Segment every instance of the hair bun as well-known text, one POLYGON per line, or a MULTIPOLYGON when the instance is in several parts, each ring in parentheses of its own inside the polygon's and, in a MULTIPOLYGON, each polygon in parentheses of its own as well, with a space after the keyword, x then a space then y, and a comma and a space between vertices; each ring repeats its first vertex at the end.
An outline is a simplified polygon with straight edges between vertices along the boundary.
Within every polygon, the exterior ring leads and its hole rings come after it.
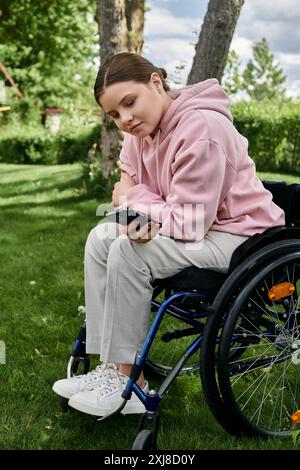
POLYGON ((160 71, 164 79, 168 78, 167 77, 167 73, 165 69, 163 68, 159 68, 158 70, 160 71))

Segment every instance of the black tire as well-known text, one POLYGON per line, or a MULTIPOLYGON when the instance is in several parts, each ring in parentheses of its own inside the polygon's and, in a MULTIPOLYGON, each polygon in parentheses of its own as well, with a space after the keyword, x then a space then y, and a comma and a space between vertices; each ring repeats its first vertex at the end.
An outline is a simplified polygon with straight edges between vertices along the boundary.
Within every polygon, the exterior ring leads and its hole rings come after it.
POLYGON ((204 332, 203 340, 200 352, 200 373, 203 391, 208 405, 215 418, 224 429, 231 434, 237 435, 241 433, 241 429, 238 423, 233 421, 228 407, 224 405, 224 401, 220 391, 217 374, 217 363, 216 359, 218 355, 219 343, 218 343, 226 317, 235 299, 247 284, 247 282, 254 274, 279 256, 284 252, 292 252, 297 250, 300 245, 300 240, 284 240, 269 245, 259 250, 244 261, 230 274, 217 295, 213 304, 214 313, 209 316, 204 332))
POLYGON ((218 356, 218 373, 219 385, 225 408, 230 415, 235 428, 249 435, 289 437, 291 430, 290 416, 300 408, 300 307, 299 303, 300 287, 300 242, 297 247, 294 251, 283 249, 277 258, 253 275, 235 300, 223 327, 218 356), (240 338, 244 343, 243 354, 236 360, 231 359, 231 352, 236 346, 232 343, 232 338, 240 338), (270 297, 275 294, 275 301, 270 297))
POLYGON ((71 376, 79 375, 88 373, 90 368, 90 360, 88 355, 84 356, 86 357, 78 357, 80 356, 74 357, 74 359, 71 368, 71 376))
POLYGON ((145 429, 141 431, 140 431, 136 437, 134 441, 132 446, 132 450, 156 450, 156 444, 153 432, 149 430, 145 429))

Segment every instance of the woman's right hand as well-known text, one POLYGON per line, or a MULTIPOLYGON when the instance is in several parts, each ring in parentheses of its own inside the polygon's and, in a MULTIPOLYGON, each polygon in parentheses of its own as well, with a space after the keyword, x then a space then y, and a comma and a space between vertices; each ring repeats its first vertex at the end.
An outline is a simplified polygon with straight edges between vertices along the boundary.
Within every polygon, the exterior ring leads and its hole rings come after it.
POLYGON ((126 235, 127 235, 130 240, 139 243, 146 243, 150 241, 158 234, 160 229, 160 225, 152 221, 146 224, 139 228, 139 223, 138 219, 132 221, 129 225, 121 227, 121 232, 126 235))

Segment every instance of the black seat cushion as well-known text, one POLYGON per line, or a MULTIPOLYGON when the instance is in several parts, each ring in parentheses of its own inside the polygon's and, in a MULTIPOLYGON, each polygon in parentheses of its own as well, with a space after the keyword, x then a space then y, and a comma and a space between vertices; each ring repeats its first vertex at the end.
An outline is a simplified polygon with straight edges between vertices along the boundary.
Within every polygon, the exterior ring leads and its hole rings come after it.
POLYGON ((206 269, 202 269, 192 266, 184 269, 173 276, 165 279, 160 279, 155 281, 155 286, 159 286, 173 291, 198 290, 207 292, 210 295, 215 295, 221 286, 224 282, 227 276, 224 274, 219 272, 206 269))

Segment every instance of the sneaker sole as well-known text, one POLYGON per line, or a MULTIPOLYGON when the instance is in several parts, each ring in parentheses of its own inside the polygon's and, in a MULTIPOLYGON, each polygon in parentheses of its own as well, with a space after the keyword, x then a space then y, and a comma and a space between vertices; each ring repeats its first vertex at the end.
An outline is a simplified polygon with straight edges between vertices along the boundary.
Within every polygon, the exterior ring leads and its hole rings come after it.
MULTIPOLYGON (((69 401, 69 406, 81 412, 94 416, 102 417, 108 414, 117 407, 117 402, 114 407, 108 408, 95 409, 95 408, 85 403, 80 402, 76 401, 75 397, 71 397, 69 401)), ((146 410, 142 402, 138 403, 130 403, 128 402, 120 413, 124 415, 129 414, 143 414, 146 410)), ((120 403, 121 406, 121 400, 120 403)))
POLYGON ((75 394, 81 391, 90 390, 91 390, 95 387, 98 386, 101 381, 100 379, 99 381, 92 383, 92 386, 90 387, 85 388, 81 390, 79 390, 72 392, 69 390, 63 387, 61 384, 55 383, 54 384, 52 388, 52 389, 55 393, 63 398, 69 399, 75 394))
POLYGON ((121 412, 121 414, 125 415, 130 414, 144 414, 146 411, 146 409, 142 402, 136 403, 131 403, 128 401, 125 406, 121 412))

